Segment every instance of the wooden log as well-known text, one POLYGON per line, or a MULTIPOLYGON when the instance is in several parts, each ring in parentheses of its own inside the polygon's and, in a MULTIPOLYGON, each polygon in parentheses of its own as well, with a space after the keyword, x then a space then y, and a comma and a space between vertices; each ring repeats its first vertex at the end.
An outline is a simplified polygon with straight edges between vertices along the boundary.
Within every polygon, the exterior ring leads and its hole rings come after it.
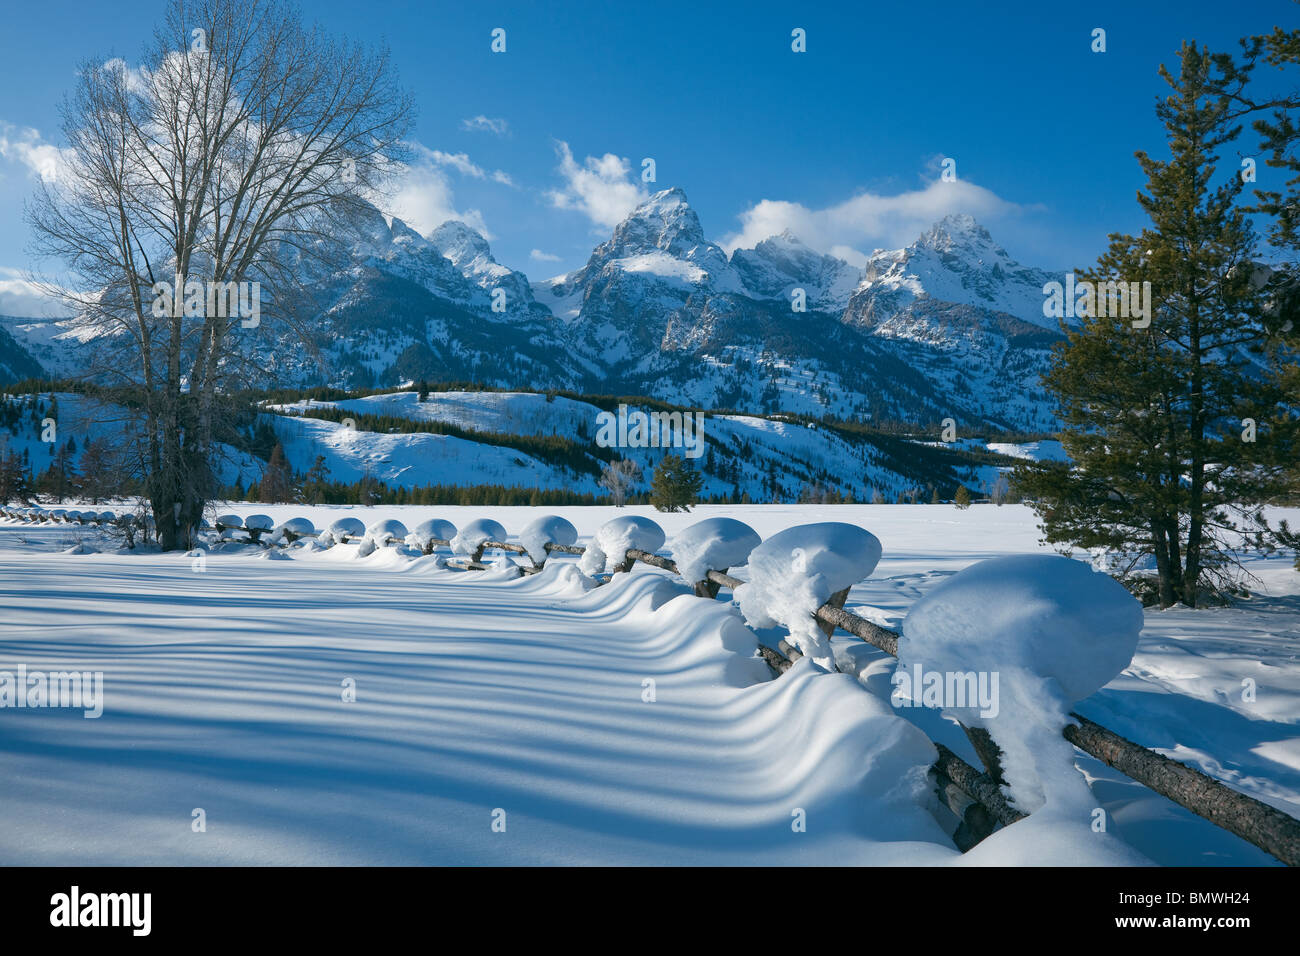
POLYGON ((931 772, 936 784, 936 794, 958 819, 959 823, 952 837, 953 843, 961 852, 965 853, 994 832, 998 825, 989 810, 959 787, 946 774, 932 768, 931 772))
POLYGON ((583 555, 585 552, 585 547, 575 545, 569 546, 552 543, 544 546, 548 554, 553 553, 561 553, 577 555, 583 555))
POLYGON ((495 550, 519 554, 527 554, 527 549, 521 545, 507 542, 501 542, 487 541, 482 546, 483 550, 495 550))
POLYGON ((840 607, 831 607, 824 605, 816 611, 816 616, 819 620, 840 628, 860 638, 893 656, 897 656, 898 634, 864 619, 840 607))
POLYGON ((991 780, 996 784, 1000 786, 1005 783, 1001 760, 1002 752, 987 730, 980 727, 970 727, 962 725, 964 731, 991 780))
POLYGON ((741 580, 733 577, 721 572, 710 570, 707 574, 707 579, 712 582, 716 583, 733 591, 743 583, 741 580))
POLYGON ((1012 807, 997 785, 986 775, 981 773, 942 744, 934 743, 939 756, 932 768, 945 776, 961 789, 985 807, 997 822, 1005 826, 1024 818, 1026 814, 1012 807))
MULTIPOLYGON (((831 595, 826 603, 822 607, 838 609, 842 609, 849 593, 850 588, 846 588, 831 595)), ((818 626, 829 640, 832 636, 838 625, 822 617, 817 616, 818 626)))
POLYGON ((475 565, 466 558, 462 556, 454 556, 448 559, 445 566, 448 568, 462 571, 481 570, 487 570, 486 565, 475 565))
POLYGON ((793 662, 779 652, 773 649, 760 644, 758 648, 760 654, 763 658, 778 674, 782 674, 790 668, 793 662))
POLYGON ((781 653, 792 663, 802 658, 803 654, 796 648, 783 639, 778 642, 778 647, 781 653))
MULTIPOLYGON (((676 563, 671 559, 637 549, 627 551, 628 557, 673 573, 679 573, 676 563)), ((697 596, 709 599, 715 599, 720 587, 718 582, 706 577, 705 579, 693 583, 693 591, 697 596)), ((725 578, 725 568, 718 575, 725 578)), ((715 573, 710 570, 709 574, 715 573)))
POLYGON ((527 554, 526 549, 521 545, 504 542, 498 542, 487 540, 480 544, 470 559, 471 563, 476 564, 481 564, 483 555, 486 550, 495 550, 521 554, 527 554))
POLYGON ((676 563, 671 559, 637 549, 630 549, 626 554, 626 563, 629 570, 633 561, 640 561, 647 564, 676 574, 678 571, 676 563))
POLYGON ((709 599, 715 599, 720 588, 719 584, 706 578, 694 583, 693 588, 694 594, 699 597, 709 599))
POLYGON ((1300 820, 1231 788, 1191 767, 1147 749, 1075 713, 1069 716, 1079 724, 1065 726, 1063 734, 1075 746, 1200 816, 1254 844, 1290 866, 1300 866, 1300 820))

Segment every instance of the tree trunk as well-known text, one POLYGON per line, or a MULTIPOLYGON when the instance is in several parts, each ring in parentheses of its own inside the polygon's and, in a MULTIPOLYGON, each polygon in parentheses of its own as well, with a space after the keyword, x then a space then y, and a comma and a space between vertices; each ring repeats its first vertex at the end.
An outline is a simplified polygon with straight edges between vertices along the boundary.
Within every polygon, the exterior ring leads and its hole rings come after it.
POLYGON ((1153 544, 1157 566, 1159 593, 1159 601, 1162 608, 1167 608, 1173 605, 1176 601, 1172 571, 1170 560, 1167 536, 1160 521, 1153 519, 1151 525, 1153 544))

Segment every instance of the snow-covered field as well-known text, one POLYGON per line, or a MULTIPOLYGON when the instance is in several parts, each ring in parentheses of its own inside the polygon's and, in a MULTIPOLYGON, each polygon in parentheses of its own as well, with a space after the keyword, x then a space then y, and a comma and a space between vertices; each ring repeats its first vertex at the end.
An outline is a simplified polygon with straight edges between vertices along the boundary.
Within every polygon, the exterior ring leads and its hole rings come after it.
MULTIPOLYGON (((355 546, 289 551, 287 561, 252 553, 211 553, 201 562, 178 555, 116 553, 89 528, 0 523, 0 669, 103 671, 103 716, 86 720, 78 710, 0 708, 0 864, 406 863, 1270 864, 1269 856, 1084 755, 1074 755, 1091 801, 1032 815, 961 856, 924 778, 938 740, 973 761, 965 735, 933 710, 890 706, 893 659, 843 633, 832 641, 840 675, 802 661, 777 680, 753 657, 756 639, 773 645, 784 631, 748 629, 729 596, 705 602, 668 574, 641 565, 604 588, 585 590, 574 560, 555 557, 542 574, 521 578, 438 568, 436 559, 385 549, 360 559, 355 546), (1107 833, 1092 831, 1092 807, 1107 811, 1107 833), (101 553, 62 554, 80 540, 101 553), (193 829, 200 808, 207 831, 193 829)), ((1149 611, 1132 666, 1076 709, 1121 733, 1300 817, 1300 577, 1282 556, 1251 559, 1259 593, 1237 608, 1149 611)), ((671 516, 640 508, 312 507, 232 504, 218 510, 311 518, 320 528, 344 514, 404 521, 496 519, 513 535, 543 512, 568 517, 585 543, 603 522, 618 514, 644 514, 664 527, 670 554, 675 533, 706 517, 728 515, 749 523, 764 539, 795 525, 818 521, 854 522, 878 537, 885 553, 871 578, 852 588, 848 607, 895 628, 918 598, 962 568, 985 557, 1042 552, 1031 511, 1017 506, 717 506, 671 516)))

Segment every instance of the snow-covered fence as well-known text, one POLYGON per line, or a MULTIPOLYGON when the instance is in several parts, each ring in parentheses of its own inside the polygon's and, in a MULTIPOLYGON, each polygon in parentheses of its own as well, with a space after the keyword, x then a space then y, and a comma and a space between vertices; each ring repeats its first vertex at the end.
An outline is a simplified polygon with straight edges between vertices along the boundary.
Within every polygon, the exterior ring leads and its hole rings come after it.
MULTIPOLYGON (((355 518, 341 518, 318 536, 324 545, 360 540, 362 555, 391 542, 431 553, 433 546, 447 547, 467 559, 463 567, 481 570, 484 551, 495 550, 529 556, 528 574, 540 571, 551 554, 579 555, 589 573, 629 571, 636 561, 683 577, 699 597, 715 598, 723 587, 731 590, 747 616, 776 620, 790 628, 792 641, 781 641, 776 649, 759 644, 759 652, 779 676, 806 654, 834 670, 828 641, 837 628, 897 658, 902 643, 914 638, 932 643, 938 633, 942 649, 981 654, 1000 644, 1006 629, 995 632, 984 614, 944 594, 961 577, 983 595, 989 586, 976 569, 1003 559, 979 563, 929 592, 910 612, 902 634, 861 617, 843 606, 850 587, 869 574, 880 556, 879 541, 858 527, 831 523, 791 528, 763 542, 747 525, 733 519, 709 519, 683 531, 674 540, 674 558, 655 553, 664 545, 664 534, 653 521, 628 515, 606 523, 586 548, 576 544, 576 531, 567 520, 547 515, 529 525, 514 544, 502 525, 488 519, 472 522, 459 531, 447 521, 426 522, 410 534, 397 522, 379 523, 366 530, 355 518), (794 579, 770 573, 772 561, 783 561, 797 573, 794 579), (728 573, 731 567, 750 566, 748 583, 728 573), (797 578, 818 578, 816 587, 797 578), (762 594, 758 587, 783 593, 762 594)), ((1193 768, 1148 749, 1066 708, 1055 711, 1046 712, 1065 741, 1181 806, 1257 846, 1288 865, 1300 866, 1300 821, 1193 768)), ((938 793, 962 823, 953 839, 965 851, 1001 826, 1010 826, 1027 815, 1007 799, 1007 755, 984 726, 964 726, 983 771, 938 743, 932 773, 938 793)), ((1085 623, 1073 637, 1073 657, 1023 662, 1038 677, 1057 677, 1071 701, 1086 697, 1126 666, 1133 648, 1123 654, 1123 639, 1112 644, 1109 662, 1091 662, 1098 629, 1137 633, 1117 619, 1090 618, 1091 606, 1109 603, 1084 596, 1072 624, 1085 623)), ((290 521, 276 528, 267 516, 218 516, 214 528, 222 538, 238 531, 255 541, 275 529, 268 542, 308 536, 311 523, 290 521)), ((59 509, 5 506, 0 516, 27 523, 144 524, 137 516, 85 511, 73 517, 59 509)), ((979 660, 959 659, 961 666, 981 665, 979 660)), ((1017 600, 1003 601, 1015 611, 1017 600)))
MULTIPOLYGON (((1288 865, 1300 866, 1300 821, 1193 768, 1141 746, 1070 710, 1059 733, 1072 745, 1216 825, 1252 843, 1288 865)), ((1007 801, 1001 751, 985 728, 970 725, 964 728, 985 769, 979 770, 939 743, 935 744, 939 757, 931 769, 939 792, 962 823, 954 838, 965 851, 999 826, 1009 826, 1027 815, 1007 801)), ((827 638, 837 627, 898 658, 900 634, 861 617, 842 607, 849 588, 841 586, 811 613, 826 629, 827 638)), ((601 558, 623 569, 636 561, 680 575, 677 561, 641 548, 629 547, 622 562, 613 561, 606 551, 601 558)), ((699 595, 713 597, 722 586, 735 592, 748 583, 712 567, 692 584, 699 595)), ((777 673, 784 673, 802 654, 783 640, 780 651, 760 645, 760 652, 777 673)), ((546 551, 584 555, 582 546, 547 546, 546 551)), ((856 543, 857 561, 875 564, 863 542, 856 543)), ((485 547, 502 546, 505 542, 488 542, 485 547)), ((971 626, 978 630, 984 623, 976 620, 971 626)))
POLYGON ((264 514, 247 515, 243 520, 243 527, 253 543, 258 543, 263 535, 271 532, 275 526, 274 519, 264 514))

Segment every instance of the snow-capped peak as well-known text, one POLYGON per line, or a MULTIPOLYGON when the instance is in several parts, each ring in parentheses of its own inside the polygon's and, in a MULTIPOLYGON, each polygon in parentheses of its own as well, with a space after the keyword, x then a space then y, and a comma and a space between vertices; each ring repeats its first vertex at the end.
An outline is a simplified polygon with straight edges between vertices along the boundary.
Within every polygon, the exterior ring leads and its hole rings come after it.
POLYGON ((912 245, 918 247, 922 246, 944 252, 960 249, 967 250, 978 247, 987 246, 991 252, 1007 255, 994 241, 990 233, 970 215, 961 213, 947 215, 918 238, 912 245))
POLYGON ((478 232, 460 220, 450 220, 445 222, 431 233, 429 240, 437 251, 463 271, 478 259, 495 264, 488 241, 478 232))
POLYGON ((904 249, 874 252, 864 269, 862 281, 854 295, 854 318, 876 324, 907 308, 911 302, 921 300, 972 306, 1006 313, 1030 323, 1055 330, 1055 320, 1044 319, 1042 286, 1052 277, 1047 272, 1017 263, 971 215, 954 213, 939 221, 904 249))
POLYGON ((391 241, 395 243, 406 243, 412 248, 425 248, 428 244, 428 240, 398 217, 393 217, 391 221, 390 230, 391 241))
POLYGON ((612 239, 601 247, 618 257, 661 251, 676 255, 686 254, 695 246, 707 242, 697 215, 682 189, 674 187, 656 193, 640 204, 615 228, 612 239))

